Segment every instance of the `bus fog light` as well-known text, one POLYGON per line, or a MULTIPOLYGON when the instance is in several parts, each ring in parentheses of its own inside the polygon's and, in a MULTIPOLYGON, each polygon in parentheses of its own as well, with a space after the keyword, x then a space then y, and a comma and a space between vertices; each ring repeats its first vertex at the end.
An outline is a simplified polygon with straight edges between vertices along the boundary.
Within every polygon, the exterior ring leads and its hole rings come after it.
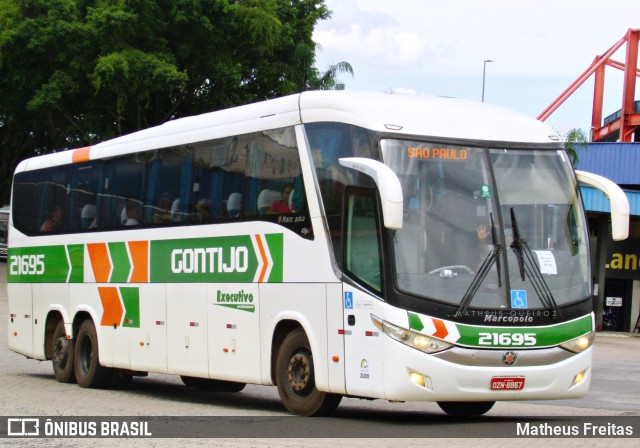
POLYGON ((583 370, 575 376, 573 382, 572 387, 575 386, 583 381, 586 375, 586 370, 583 370))
POLYGON ((415 372, 410 372, 410 379, 413 383, 422 387, 425 387, 425 379, 423 375, 415 372))
POLYGON ((409 371, 409 377, 411 382, 419 386, 428 390, 432 390, 431 378, 420 373, 412 371, 409 371))

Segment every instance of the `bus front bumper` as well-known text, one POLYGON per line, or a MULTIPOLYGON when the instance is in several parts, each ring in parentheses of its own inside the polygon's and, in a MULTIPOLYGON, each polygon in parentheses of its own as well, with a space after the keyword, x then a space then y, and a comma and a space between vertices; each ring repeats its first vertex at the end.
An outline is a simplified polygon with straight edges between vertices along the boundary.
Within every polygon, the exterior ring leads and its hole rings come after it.
POLYGON ((402 401, 485 401, 567 399, 585 397, 591 381, 592 347, 578 354, 569 353, 560 348, 515 351, 507 349, 483 350, 456 348, 453 354, 444 352, 434 355, 427 354, 387 338, 385 342, 386 360, 384 378, 386 399, 402 401))

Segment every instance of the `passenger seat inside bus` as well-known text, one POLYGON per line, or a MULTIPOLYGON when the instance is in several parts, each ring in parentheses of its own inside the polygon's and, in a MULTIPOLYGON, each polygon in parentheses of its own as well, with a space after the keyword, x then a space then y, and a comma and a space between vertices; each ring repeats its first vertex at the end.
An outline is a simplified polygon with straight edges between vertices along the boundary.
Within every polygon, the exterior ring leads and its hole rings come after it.
POLYGON ((227 210, 229 217, 236 217, 240 216, 242 204, 242 193, 231 193, 228 199, 227 204, 227 210))
POLYGON ((258 211, 260 215, 266 215, 273 202, 277 201, 281 199, 281 195, 279 192, 268 189, 264 189, 259 193, 257 200, 257 205, 258 211))

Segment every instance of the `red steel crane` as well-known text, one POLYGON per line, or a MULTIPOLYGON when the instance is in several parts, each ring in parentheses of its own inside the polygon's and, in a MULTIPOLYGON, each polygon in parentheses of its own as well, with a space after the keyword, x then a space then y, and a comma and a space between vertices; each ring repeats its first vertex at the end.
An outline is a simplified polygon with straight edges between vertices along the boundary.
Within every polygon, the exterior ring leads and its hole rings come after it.
POLYGON ((640 36, 640 29, 628 29, 627 33, 605 53, 596 57, 590 66, 557 98, 537 117, 543 122, 592 75, 595 73, 595 78, 592 117, 592 141, 596 142, 605 140, 619 131, 618 140, 622 142, 631 142, 634 134, 640 127, 640 110, 636 111, 635 100, 635 90, 637 78, 640 77, 640 70, 638 70, 638 51, 640 36), (624 76, 622 98, 622 105, 619 117, 605 124, 602 121, 602 116, 605 73, 605 65, 624 71, 624 76), (626 43, 626 63, 619 62, 610 58, 626 43))

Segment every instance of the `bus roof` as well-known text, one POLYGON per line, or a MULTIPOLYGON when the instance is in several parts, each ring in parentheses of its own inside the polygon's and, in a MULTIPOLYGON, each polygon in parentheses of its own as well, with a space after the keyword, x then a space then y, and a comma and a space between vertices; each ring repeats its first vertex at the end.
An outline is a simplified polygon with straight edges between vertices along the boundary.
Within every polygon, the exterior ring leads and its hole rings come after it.
POLYGON ((342 122, 385 133, 466 140, 543 144, 559 142, 560 138, 552 128, 533 118, 492 105, 466 100, 426 95, 351 91, 310 91, 271 100, 169 121, 164 124, 105 141, 90 147, 45 155, 22 161, 15 172, 37 169, 80 161, 103 158, 189 143, 300 124, 318 122, 342 122))

